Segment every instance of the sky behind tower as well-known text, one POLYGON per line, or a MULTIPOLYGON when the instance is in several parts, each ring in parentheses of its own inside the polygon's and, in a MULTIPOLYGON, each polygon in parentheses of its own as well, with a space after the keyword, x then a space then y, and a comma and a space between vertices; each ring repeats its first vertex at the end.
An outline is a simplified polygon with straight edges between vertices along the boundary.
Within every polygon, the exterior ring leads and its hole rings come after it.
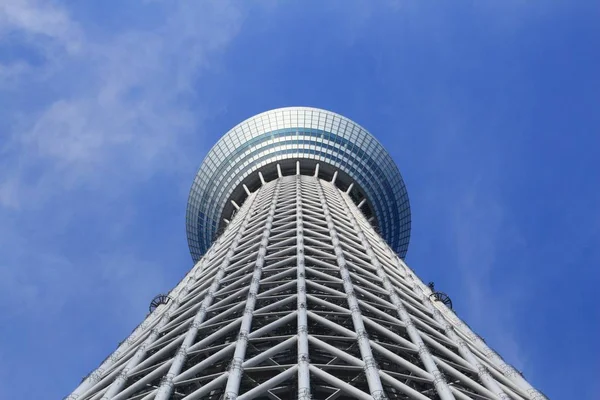
POLYGON ((600 3, 593 1, 474 1, 433 3, 420 1, 334 1, 194 2, 111 0, 96 2, 3 0, 0 11, 0 399, 51 399, 65 396, 116 347, 146 315, 150 299, 174 286, 192 265, 185 237, 184 219, 188 190, 205 153, 227 130, 252 115, 272 108, 295 105, 312 106, 337 112, 364 126, 389 150, 405 179, 412 207, 412 236, 406 261, 425 280, 451 296, 456 312, 550 399, 600 399, 600 313, 597 298, 600 257, 600 3))

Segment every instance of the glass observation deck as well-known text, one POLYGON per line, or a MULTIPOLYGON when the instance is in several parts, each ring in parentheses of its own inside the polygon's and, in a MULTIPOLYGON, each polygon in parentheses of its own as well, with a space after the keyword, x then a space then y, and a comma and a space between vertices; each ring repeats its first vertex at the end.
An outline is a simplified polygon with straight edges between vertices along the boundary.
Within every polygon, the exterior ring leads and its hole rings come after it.
POLYGON ((289 107, 268 111, 249 118, 236 126, 224 135, 207 154, 194 180, 188 200, 186 216, 186 228, 189 247, 194 262, 198 261, 221 231, 250 191, 257 189, 263 182, 274 179, 280 174, 291 175, 296 173, 296 161, 300 162, 301 174, 312 175, 316 172, 321 179, 331 180, 335 176, 335 184, 343 190, 349 190, 352 198, 363 205, 361 209, 392 248, 404 259, 407 251, 410 237, 411 218, 408 194, 399 170, 383 146, 366 130, 352 121, 340 115, 320 109, 303 107, 289 107))

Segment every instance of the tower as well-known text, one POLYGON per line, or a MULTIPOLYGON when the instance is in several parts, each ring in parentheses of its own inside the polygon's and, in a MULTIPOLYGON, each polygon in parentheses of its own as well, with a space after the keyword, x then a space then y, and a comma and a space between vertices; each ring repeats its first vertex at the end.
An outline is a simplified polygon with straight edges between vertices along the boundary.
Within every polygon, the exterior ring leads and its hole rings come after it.
POLYGON ((366 130, 342 116, 320 109, 293 107, 262 112, 231 129, 208 153, 195 179, 189 197, 186 219, 187 235, 194 266, 170 294, 155 297, 148 316, 117 349, 68 396, 68 400, 265 399, 443 399, 490 399, 537 400, 546 399, 452 312, 448 297, 422 282, 404 262, 410 235, 410 206, 402 177, 388 153, 366 130))

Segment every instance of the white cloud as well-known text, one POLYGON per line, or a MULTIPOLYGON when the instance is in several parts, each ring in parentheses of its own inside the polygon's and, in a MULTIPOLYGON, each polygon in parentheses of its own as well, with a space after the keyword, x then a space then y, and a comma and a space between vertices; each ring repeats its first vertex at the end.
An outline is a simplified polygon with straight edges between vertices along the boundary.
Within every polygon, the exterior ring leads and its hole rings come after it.
MULTIPOLYGON (((204 143, 199 132, 211 102, 197 93, 196 83, 237 35, 242 23, 242 13, 227 2, 203 3, 186 2, 158 4, 163 14, 155 25, 90 34, 65 7, 34 1, 9 1, 0 3, 0 44, 33 48, 42 61, 34 63, 26 56, 0 64, 0 87, 8 88, 18 101, 11 102, 0 114, 0 234, 4 256, 0 265, 1 299, 11 304, 12 312, 21 315, 43 303, 50 303, 58 309, 64 301, 83 295, 67 288, 89 286, 91 277, 100 277, 108 282, 103 289, 139 311, 139 302, 146 302, 148 295, 140 296, 135 287, 155 290, 157 280, 162 276, 161 268, 129 248, 115 248, 109 259, 89 258, 86 273, 81 270, 81 256, 67 250, 71 238, 62 236, 81 222, 72 220, 83 215, 97 224, 107 212, 113 220, 124 222, 130 218, 127 199, 133 197, 144 181, 160 173, 187 180, 181 186, 188 186, 190 175, 199 165, 204 143), (121 259, 117 270, 132 275, 142 265, 145 273, 133 288, 128 281, 128 291, 122 287, 123 277, 114 273, 115 258, 121 259), (86 207, 97 216, 80 213, 86 207), (93 196, 85 195, 86 188, 92 188, 93 196), (116 200, 119 191, 129 193, 116 200)), ((97 238, 108 244, 115 238, 97 238)))
POLYGON ((76 51, 79 47, 82 39, 81 34, 77 26, 70 18, 66 10, 59 6, 45 2, 34 0, 4 0, 0 5, 0 34, 5 35, 12 32, 22 33, 28 36, 32 40, 41 40, 40 36, 57 41, 69 51, 76 51))
MULTIPOLYGON (((51 3, 7 0, 0 3, 0 48, 18 49, 0 60, 0 203, 0 302, 3 316, 15 329, 3 331, 3 339, 17 342, 29 349, 16 356, 7 348, 1 356, 15 364, 11 370, 0 370, 0 387, 9 388, 21 380, 31 357, 57 359, 56 348, 71 348, 71 341, 80 341, 70 352, 60 354, 62 366, 79 364, 77 371, 63 370, 72 378, 95 366, 143 317, 152 296, 174 284, 187 259, 183 237, 183 220, 176 220, 181 229, 160 226, 164 247, 154 252, 140 245, 136 235, 148 225, 149 213, 140 215, 148 180, 166 177, 174 186, 189 187, 191 176, 200 163, 205 144, 201 131, 205 116, 211 113, 212 99, 204 98, 196 86, 206 72, 218 65, 218 59, 238 33, 242 23, 242 12, 225 2, 201 3, 192 2, 152 4, 162 9, 156 23, 105 31, 78 21, 73 10, 51 3), (90 330, 85 319, 93 314, 112 327, 110 331, 90 330), (177 254, 172 253, 166 228, 182 233, 177 254)), ((65 384, 51 376, 42 391, 60 393, 77 382, 65 384)), ((18 395, 24 398, 39 398, 34 387, 18 395)), ((160 198, 172 200, 166 193, 160 198)))
POLYGON ((1 151, 5 157, 0 174, 0 205, 7 207, 25 202, 33 190, 38 202, 63 186, 101 184, 117 175, 121 178, 129 171, 146 178, 158 171, 165 172, 176 170, 184 164, 187 171, 196 168, 199 159, 186 160, 187 145, 198 143, 198 130, 204 114, 202 110, 188 110, 188 104, 195 92, 194 83, 240 30, 242 13, 224 1, 198 6, 193 3, 179 3, 174 7, 166 7, 162 23, 147 30, 128 30, 91 37, 61 8, 30 1, 10 1, 0 6, 0 18, 6 31, 21 33, 34 41, 45 55, 58 43, 69 50, 34 68, 24 59, 2 66, 0 78, 23 81, 30 77, 34 82, 28 89, 48 98, 46 103, 12 110, 10 129, 1 151), (45 42, 40 36, 51 38, 53 43, 45 42))

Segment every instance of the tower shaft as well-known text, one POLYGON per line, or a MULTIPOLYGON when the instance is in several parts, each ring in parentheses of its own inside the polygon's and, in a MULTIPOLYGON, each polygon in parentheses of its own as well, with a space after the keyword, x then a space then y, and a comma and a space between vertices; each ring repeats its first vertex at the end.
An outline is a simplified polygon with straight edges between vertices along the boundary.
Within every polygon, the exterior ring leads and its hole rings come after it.
POLYGON ((361 210, 357 201, 333 182, 301 173, 297 163, 295 174, 278 176, 250 193, 220 235, 187 275, 169 294, 170 301, 158 306, 118 349, 69 396, 68 400, 265 399, 443 399, 489 399, 540 400, 546 398, 494 352, 433 294, 376 231, 361 210))

